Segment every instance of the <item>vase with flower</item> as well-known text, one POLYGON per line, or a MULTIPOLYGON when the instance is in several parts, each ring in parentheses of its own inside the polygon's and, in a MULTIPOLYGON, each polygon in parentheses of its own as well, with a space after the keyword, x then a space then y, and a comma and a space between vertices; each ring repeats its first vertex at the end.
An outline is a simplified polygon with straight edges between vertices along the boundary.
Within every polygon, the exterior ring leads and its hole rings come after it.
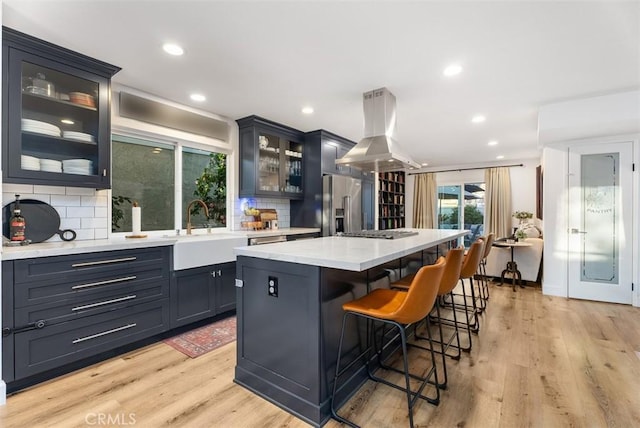
POLYGON ((517 218, 519 221, 521 226, 527 223, 533 216, 534 215, 530 212, 524 211, 516 211, 513 215, 513 217, 517 218))
POLYGON ((527 238, 527 234, 524 230, 520 229, 516 231, 515 236, 518 242, 522 242, 527 238))

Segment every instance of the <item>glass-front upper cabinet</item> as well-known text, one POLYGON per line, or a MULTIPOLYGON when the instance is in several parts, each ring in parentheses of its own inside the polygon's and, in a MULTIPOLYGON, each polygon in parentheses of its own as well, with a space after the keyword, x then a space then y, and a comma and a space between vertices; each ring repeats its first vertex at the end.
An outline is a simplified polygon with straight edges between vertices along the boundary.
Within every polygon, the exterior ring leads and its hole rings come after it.
POLYGON ((301 199, 303 194, 303 134, 297 130, 254 116, 238 120, 240 131, 240 150, 241 154, 240 165, 240 197, 246 197, 260 196, 293 199, 301 199))
POLYGON ((268 191, 290 193, 297 194, 302 192, 302 144, 290 141, 280 137, 266 133, 260 133, 258 137, 259 144, 258 163, 258 186, 260 191, 268 191))
POLYGON ((14 183, 57 185, 78 187, 109 188, 111 184, 110 157, 110 77, 120 69, 3 27, 3 169, 5 182, 14 183))

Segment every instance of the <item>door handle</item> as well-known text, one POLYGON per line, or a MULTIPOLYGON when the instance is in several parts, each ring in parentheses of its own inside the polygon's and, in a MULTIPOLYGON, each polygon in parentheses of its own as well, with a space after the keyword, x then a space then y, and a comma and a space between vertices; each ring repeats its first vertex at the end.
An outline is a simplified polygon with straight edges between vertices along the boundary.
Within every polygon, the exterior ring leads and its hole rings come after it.
POLYGON ((571 228, 570 231, 571 234, 585 234, 588 232, 584 231, 580 231, 579 229, 575 228, 571 228))

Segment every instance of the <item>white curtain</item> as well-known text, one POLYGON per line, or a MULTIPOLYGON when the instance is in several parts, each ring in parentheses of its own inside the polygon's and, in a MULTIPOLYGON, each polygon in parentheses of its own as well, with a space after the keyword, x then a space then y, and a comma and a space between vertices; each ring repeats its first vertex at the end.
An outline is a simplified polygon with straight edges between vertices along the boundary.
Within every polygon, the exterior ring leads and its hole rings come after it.
POLYGON ((496 168, 489 168, 485 170, 485 181, 486 185, 485 196, 485 235, 493 232, 497 238, 506 237, 512 235, 511 226, 512 218, 511 205, 511 189, 509 168, 501 167, 496 168))
POLYGON ((430 229, 437 228, 436 220, 437 200, 437 188, 435 178, 433 173, 415 174, 414 194, 413 223, 414 228, 426 228, 430 229))

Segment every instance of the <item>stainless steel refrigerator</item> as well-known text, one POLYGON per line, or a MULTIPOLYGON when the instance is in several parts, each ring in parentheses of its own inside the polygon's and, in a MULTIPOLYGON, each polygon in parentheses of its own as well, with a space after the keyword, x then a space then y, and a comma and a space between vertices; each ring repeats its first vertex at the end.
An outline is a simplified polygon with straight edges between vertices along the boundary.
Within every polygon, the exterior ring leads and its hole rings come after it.
POLYGON ((362 230, 363 226, 366 222, 363 217, 362 204, 362 185, 361 180, 345 176, 335 175, 325 175, 323 178, 323 201, 322 232, 323 236, 334 235, 339 232, 357 232, 362 230))

